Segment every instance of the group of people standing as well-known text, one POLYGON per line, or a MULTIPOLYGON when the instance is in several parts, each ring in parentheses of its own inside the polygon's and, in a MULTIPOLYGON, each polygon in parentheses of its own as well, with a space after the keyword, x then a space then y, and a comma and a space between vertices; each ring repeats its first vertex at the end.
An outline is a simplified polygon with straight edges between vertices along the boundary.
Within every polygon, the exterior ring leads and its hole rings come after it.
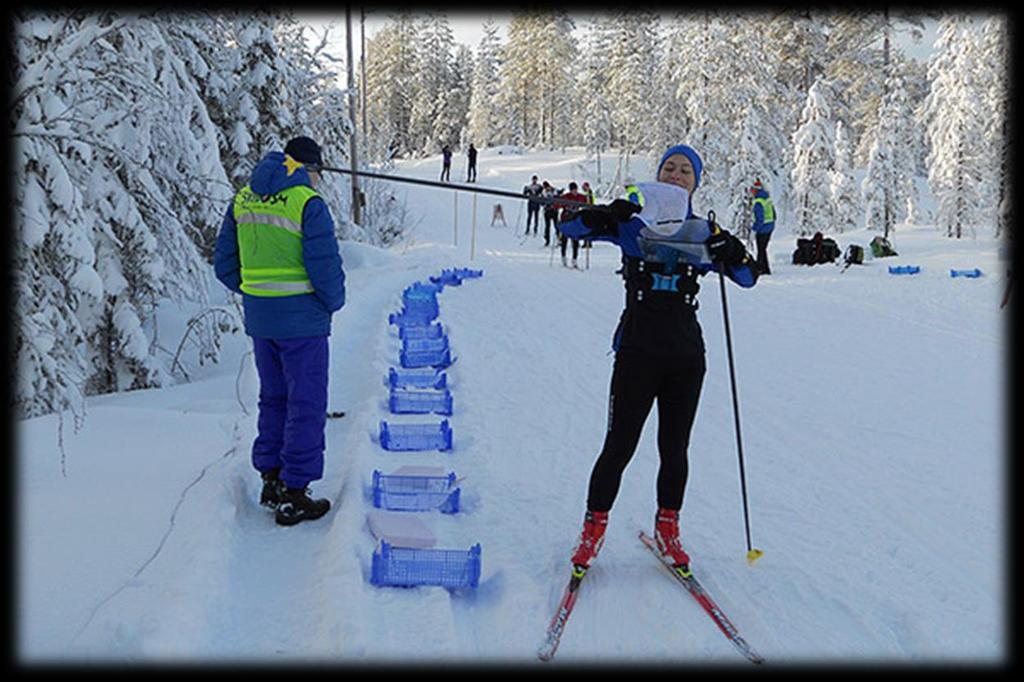
MULTIPOLYGON (((477 176, 477 159, 478 151, 473 143, 470 143, 467 153, 467 178, 466 182, 476 182, 477 176)), ((446 182, 450 182, 450 175, 453 153, 450 145, 445 145, 442 149, 442 168, 440 180, 446 182)))
MULTIPOLYGON (((540 181, 537 175, 533 175, 530 184, 524 187, 523 194, 529 198, 525 233, 529 235, 532 224, 532 235, 538 235, 540 211, 543 206, 544 220, 544 247, 550 247, 552 237, 552 226, 556 230, 563 266, 570 267, 567 257, 568 241, 572 241, 572 256, 571 267, 578 268, 578 258, 581 240, 568 237, 557 228, 558 223, 571 221, 581 209, 580 204, 594 205, 595 201, 594 193, 589 183, 584 181, 581 186, 574 181, 569 183, 567 189, 557 188, 547 181, 540 181), (564 200, 558 202, 556 198, 564 200)), ((589 240, 585 240, 584 248, 590 248, 589 240)))

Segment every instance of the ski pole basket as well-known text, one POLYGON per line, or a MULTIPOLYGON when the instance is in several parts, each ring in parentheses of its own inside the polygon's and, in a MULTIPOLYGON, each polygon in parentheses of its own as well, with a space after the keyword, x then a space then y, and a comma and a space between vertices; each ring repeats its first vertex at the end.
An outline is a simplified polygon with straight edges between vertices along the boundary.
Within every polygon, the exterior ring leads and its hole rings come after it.
POLYGON ((446 388, 440 391, 426 390, 392 389, 389 398, 389 409, 392 414, 428 414, 433 413, 451 417, 453 410, 453 401, 451 393, 446 388))
POLYGON ((379 549, 373 553, 371 571, 371 584, 378 586, 400 586, 407 587, 425 585, 453 588, 476 588, 479 584, 481 569, 481 547, 479 543, 466 550, 451 550, 396 547, 382 540, 379 549))
POLYGON ((453 435, 447 419, 437 424, 389 424, 385 421, 380 421, 380 444, 386 451, 451 451, 453 435))
POLYGON ((454 514, 459 512, 460 489, 454 487, 456 478, 454 471, 445 476, 385 474, 376 469, 373 473, 373 503, 374 507, 391 511, 426 511, 437 510, 447 514, 454 514))
POLYGON ((392 390, 399 388, 446 389, 447 385, 447 374, 443 371, 434 368, 404 369, 399 370, 391 366, 389 370, 388 386, 392 390))

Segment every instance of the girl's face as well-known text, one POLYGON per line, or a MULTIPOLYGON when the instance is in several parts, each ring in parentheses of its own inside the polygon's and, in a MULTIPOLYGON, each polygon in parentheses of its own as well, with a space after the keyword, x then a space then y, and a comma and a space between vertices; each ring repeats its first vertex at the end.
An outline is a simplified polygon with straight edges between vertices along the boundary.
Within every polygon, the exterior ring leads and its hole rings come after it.
POLYGON ((663 165, 657 179, 660 182, 673 184, 682 187, 692 194, 696 183, 696 179, 693 167, 691 161, 682 153, 671 155, 663 165))

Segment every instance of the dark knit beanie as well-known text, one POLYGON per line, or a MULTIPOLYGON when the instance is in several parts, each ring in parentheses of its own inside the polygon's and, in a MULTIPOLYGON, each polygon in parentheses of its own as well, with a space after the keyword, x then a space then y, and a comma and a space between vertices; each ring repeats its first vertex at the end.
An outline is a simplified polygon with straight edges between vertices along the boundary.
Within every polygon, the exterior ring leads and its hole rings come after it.
POLYGON ((322 155, 320 146, 313 140, 309 137, 299 136, 290 140, 285 147, 284 152, 295 160, 312 167, 319 167, 323 165, 322 155))

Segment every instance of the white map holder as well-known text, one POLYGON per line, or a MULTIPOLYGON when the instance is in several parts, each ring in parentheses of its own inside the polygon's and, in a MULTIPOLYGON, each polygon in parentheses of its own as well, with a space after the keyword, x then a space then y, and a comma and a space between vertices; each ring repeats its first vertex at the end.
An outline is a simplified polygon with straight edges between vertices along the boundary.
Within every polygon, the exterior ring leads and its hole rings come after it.
POLYGON ((681 252, 689 263, 706 265, 712 263, 704 241, 710 233, 708 221, 700 218, 687 218, 690 204, 690 194, 686 189, 669 183, 654 182, 637 184, 644 197, 644 205, 642 211, 636 215, 646 226, 640 231, 641 246, 652 245, 681 252))

